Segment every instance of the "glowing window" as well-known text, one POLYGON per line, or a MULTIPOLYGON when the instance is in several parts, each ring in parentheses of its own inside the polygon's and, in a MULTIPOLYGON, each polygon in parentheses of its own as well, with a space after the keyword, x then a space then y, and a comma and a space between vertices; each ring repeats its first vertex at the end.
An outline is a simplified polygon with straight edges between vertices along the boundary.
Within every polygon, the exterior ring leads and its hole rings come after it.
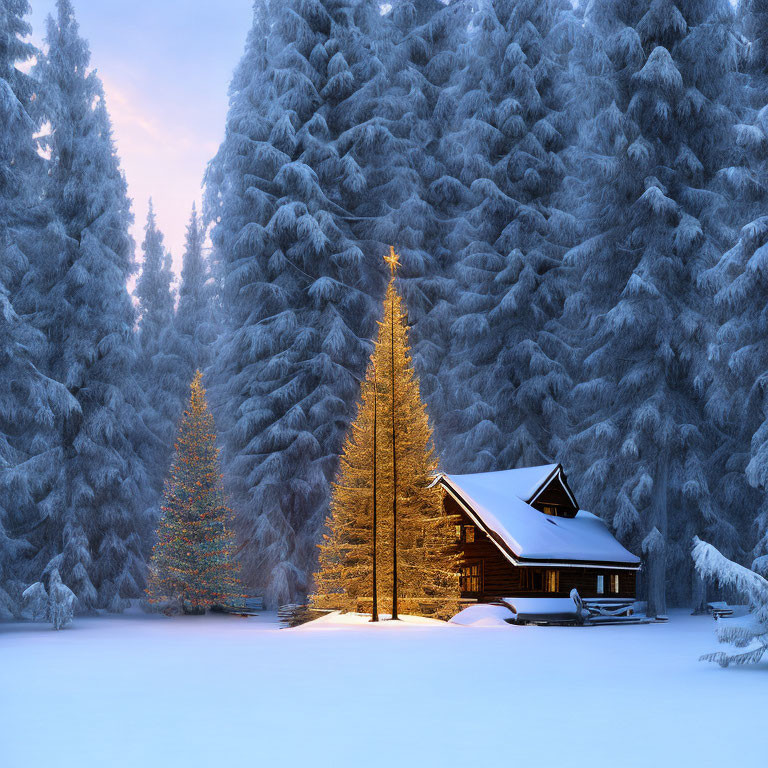
POLYGON ((471 525, 467 525, 469 526, 465 526, 465 543, 473 543, 475 540, 475 527, 471 525))
POLYGON ((615 594, 618 594, 620 590, 619 583, 619 574, 611 574, 610 578, 610 582, 611 592, 615 594))
POLYGON ((545 591, 551 593, 555 593, 559 591, 559 571, 547 570, 545 573, 545 591))
POLYGON ((477 593, 481 592, 482 573, 480 563, 474 563, 461 568, 460 587, 462 592, 471 593, 477 593))

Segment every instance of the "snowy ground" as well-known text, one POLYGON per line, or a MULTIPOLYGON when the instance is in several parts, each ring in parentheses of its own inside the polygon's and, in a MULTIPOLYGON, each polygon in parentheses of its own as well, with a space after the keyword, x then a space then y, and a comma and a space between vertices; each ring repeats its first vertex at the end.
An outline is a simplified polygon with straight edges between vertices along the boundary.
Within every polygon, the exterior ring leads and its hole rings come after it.
POLYGON ((613 768, 766 764, 765 715, 768 698, 768 666, 724 669, 697 661, 699 654, 716 648, 712 618, 673 614, 668 624, 582 628, 480 627, 410 623, 402 626, 333 624, 279 631, 274 614, 245 619, 220 615, 170 618, 144 615, 82 619, 58 634, 41 625, 0 624, 0 765, 4 768, 85 768, 235 766, 388 766, 525 766, 613 768))

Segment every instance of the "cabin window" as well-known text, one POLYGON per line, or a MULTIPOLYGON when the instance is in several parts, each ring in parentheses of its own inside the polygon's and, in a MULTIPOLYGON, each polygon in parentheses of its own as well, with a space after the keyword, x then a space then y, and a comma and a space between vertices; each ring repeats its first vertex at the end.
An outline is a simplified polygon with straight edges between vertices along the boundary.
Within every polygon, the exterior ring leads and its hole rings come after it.
POLYGON ((474 543, 475 539, 475 527, 472 525, 467 525, 464 530, 465 536, 465 543, 474 543))
POLYGON ((604 594, 604 575, 597 575, 597 594, 600 595, 604 594))
POLYGON ((611 592, 615 594, 619 593, 619 574, 610 574, 610 584, 611 592))
POLYGON ((543 590, 543 575, 541 571, 528 568, 521 569, 521 588, 525 591, 539 592, 543 590))
POLYGON ((574 517, 577 513, 577 509, 571 505, 534 502, 533 505, 539 511, 549 516, 567 518, 574 517))
POLYGON ((456 536, 458 541, 459 540, 460 542, 461 538, 462 526, 460 525, 456 525, 455 528, 456 536))
POLYGON ((559 571, 551 570, 547 570, 545 573, 545 591, 549 593, 557 593, 559 590, 559 571))
POLYGON ((482 564, 480 562, 467 565, 461 568, 460 587, 462 592, 471 593, 478 593, 482 591, 482 564))

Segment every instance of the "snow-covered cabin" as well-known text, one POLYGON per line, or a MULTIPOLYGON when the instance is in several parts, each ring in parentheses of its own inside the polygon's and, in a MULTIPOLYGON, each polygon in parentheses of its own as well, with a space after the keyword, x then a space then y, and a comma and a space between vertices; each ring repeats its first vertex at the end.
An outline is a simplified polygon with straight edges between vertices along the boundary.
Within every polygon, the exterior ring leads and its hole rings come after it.
POLYGON ((607 601, 634 599, 636 592, 636 577, 641 561, 617 541, 602 520, 579 507, 560 464, 464 475, 442 474, 437 480, 444 490, 445 511, 457 520, 457 532, 463 553, 461 580, 462 597, 485 602, 502 600, 512 597, 568 597, 574 587, 584 599, 597 598, 607 601))

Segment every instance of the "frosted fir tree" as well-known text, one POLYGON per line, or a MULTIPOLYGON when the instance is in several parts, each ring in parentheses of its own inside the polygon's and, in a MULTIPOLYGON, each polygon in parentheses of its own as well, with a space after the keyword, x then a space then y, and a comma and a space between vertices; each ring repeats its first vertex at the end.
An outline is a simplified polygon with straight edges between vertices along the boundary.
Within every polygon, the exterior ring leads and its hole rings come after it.
POLYGON ((447 618, 457 613, 459 597, 459 558, 453 521, 442 510, 442 491, 433 482, 437 467, 428 419, 411 359, 403 301, 395 284, 396 256, 393 251, 388 258, 393 272, 384 301, 384 312, 362 389, 358 412, 345 440, 340 471, 333 488, 326 533, 321 547, 312 603, 321 608, 371 611, 374 622, 382 610, 397 618, 399 612, 447 618))
MULTIPOLYGON (((19 611, 11 584, 14 577, 14 566, 25 546, 23 538, 14 532, 12 516, 14 511, 12 486, 8 479, 8 474, 24 461, 23 447, 13 445, 16 441, 11 419, 4 417, 0 422, 0 487, 0 618, 11 618, 19 611)), ((30 330, 17 317, 12 307, 5 287, 0 282, 0 364, 5 373, 20 362, 18 358, 24 347, 25 336, 30 330)), ((15 419, 25 402, 26 398, 18 398, 11 384, 12 379, 5 374, 0 381, 0 413, 12 415, 15 419)), ((29 414, 23 414, 28 426, 30 423, 29 414)))
POLYGON ((233 78, 225 139, 206 176, 208 215, 214 222, 212 239, 223 277, 224 333, 212 370, 223 438, 223 460, 238 509, 238 528, 243 541, 243 574, 248 583, 262 589, 270 606, 305 595, 316 558, 316 546, 346 426, 352 417, 358 381, 369 353, 363 340, 373 333, 376 303, 370 297, 380 292, 382 275, 350 233, 350 213, 366 195, 367 174, 361 169, 366 148, 377 145, 384 128, 371 124, 368 132, 357 134, 354 127, 373 111, 387 87, 387 73, 376 52, 381 15, 375 2, 298 2, 257 4, 246 50, 233 78))
POLYGON ((700 275, 700 286, 713 295, 719 329, 709 353, 715 376, 707 392, 707 409, 722 435, 715 455, 716 491, 718 504, 740 529, 738 544, 727 549, 729 555, 739 554, 738 560, 748 559, 750 548, 756 557, 768 552, 768 340, 768 310, 764 299, 768 286, 768 273, 764 252, 768 239, 768 218, 764 215, 768 189, 768 79, 764 66, 768 36, 768 6, 761 0, 750 0, 739 5, 743 29, 748 41, 743 60, 743 86, 735 92, 741 97, 739 112, 740 122, 734 126, 732 137, 739 150, 733 164, 720 173, 721 182, 731 190, 738 203, 730 208, 725 220, 742 226, 737 241, 712 268, 700 275), (756 537, 745 538, 744 531, 755 533, 756 537))
POLYGON ((53 427, 66 412, 80 410, 65 388, 41 374, 36 364, 45 352, 45 341, 43 336, 15 313, 6 290, 0 282, 0 368, 4 374, 0 377, 0 617, 7 618, 17 615, 19 610, 18 597, 28 579, 39 577, 39 572, 29 566, 28 559, 33 550, 29 535, 41 521, 35 505, 49 491, 51 479, 50 465, 58 456, 47 444, 53 427))
POLYGON ((78 409, 63 386, 44 375, 47 347, 44 335, 34 328, 31 315, 35 307, 26 301, 24 286, 51 244, 51 209, 40 192, 46 174, 43 158, 38 154, 35 135, 40 123, 38 83, 17 67, 39 52, 23 39, 31 30, 24 18, 30 7, 22 0, 10 0, 0 15, 0 124, 3 130, 0 145, 0 371, 0 568, 0 616, 8 618, 19 613, 19 595, 28 582, 39 578, 42 569, 31 568, 28 559, 32 549, 28 536, 41 520, 38 505, 52 489, 56 452, 50 438, 66 412, 78 409))
POLYGON ((723 436, 715 456, 718 482, 717 497, 721 507, 739 531, 757 534, 748 539, 742 535, 727 550, 741 559, 748 556, 751 542, 754 557, 768 553, 768 389, 768 309, 765 302, 768 280, 764 250, 768 240, 768 217, 759 217, 743 228, 735 246, 724 254, 717 265, 702 274, 700 283, 712 292, 721 323, 709 355, 716 373, 708 391, 707 409, 723 436))
POLYGON ((179 292, 179 300, 174 322, 177 351, 176 356, 179 360, 176 372, 176 389, 185 392, 197 369, 206 370, 213 358, 213 345, 218 335, 215 310, 214 282, 207 259, 203 251, 205 234, 194 203, 187 228, 179 292))
POLYGON ((720 172, 721 183, 729 189, 739 203, 723 212, 724 222, 739 227, 762 216, 764 212, 764 202, 767 191, 768 151, 765 141, 768 128, 768 114, 765 109, 768 104, 768 76, 765 71, 765 57, 768 50, 768 11, 764 0, 745 0, 737 5, 737 29, 740 34, 740 45, 737 50, 740 76, 737 87, 733 88, 729 104, 737 114, 738 121, 734 126, 730 137, 733 144, 732 163, 720 172))
POLYGON ((24 18, 31 10, 26 0, 9 0, 0 21, 0 115, 3 127, 3 141, 0 158, 3 173, 0 177, 0 281, 14 294, 30 261, 26 250, 36 246, 46 222, 45 207, 40 196, 33 191, 35 181, 39 183, 44 174, 43 160, 38 154, 34 135, 39 126, 41 112, 36 108, 38 86, 34 79, 18 68, 38 53, 34 46, 24 40, 31 32, 31 28, 24 18))
POLYGON ((143 397, 134 375, 136 348, 133 332, 134 312, 125 282, 133 270, 133 243, 127 231, 132 220, 124 179, 115 150, 101 83, 89 67, 90 56, 86 42, 80 37, 70 0, 58 0, 56 16, 47 20, 47 54, 39 59, 34 72, 41 80, 50 132, 45 138, 51 157, 45 194, 51 202, 59 239, 37 266, 30 284, 40 301, 33 320, 49 341, 45 374, 64 385, 78 407, 70 409, 57 435, 54 491, 38 506, 43 522, 36 528, 34 564, 47 571, 57 568, 64 583, 76 593, 79 611, 101 606, 117 612, 139 593, 144 571, 143 543, 148 524, 149 488, 142 458, 138 453, 152 438, 139 418, 143 397))
POLYGON ((402 261, 399 285, 407 302, 414 362, 420 377, 422 393, 439 427, 450 396, 437 374, 450 348, 450 303, 454 284, 450 277, 456 251, 448 236, 454 223, 446 198, 453 200, 454 191, 442 152, 442 138, 450 123, 447 93, 455 73, 463 68, 463 46, 471 14, 470 6, 464 2, 444 3, 434 0, 403 0, 393 3, 383 18, 375 42, 387 74, 386 97, 370 101, 344 138, 367 183, 348 203, 355 215, 351 222, 352 231, 366 251, 377 252, 396 242, 402 261))
MULTIPOLYGON (((179 347, 175 339, 173 278, 170 253, 164 247, 162 232, 158 229, 154 209, 150 198, 144 240, 142 244, 143 258, 141 272, 135 288, 139 311, 138 334, 139 354, 137 364, 137 372, 149 409, 144 416, 144 422, 149 425, 156 438, 150 470, 158 495, 161 490, 172 452, 173 437, 182 407, 183 397, 176 380, 180 366, 179 347)), ((191 373, 185 384, 185 389, 191 379, 191 373)))
POLYGON ((592 2, 587 10, 572 75, 583 96, 584 121, 581 141, 570 158, 585 186, 571 185, 575 211, 592 231, 566 258, 578 269, 578 287, 567 300, 569 323, 581 352, 571 410, 576 429, 562 456, 577 471, 584 504, 610 521, 623 541, 646 556, 648 615, 665 614, 667 593, 676 602, 690 600, 693 577, 686 544, 697 531, 729 550, 738 539, 733 522, 717 513, 707 475, 715 435, 704 409, 703 392, 710 374, 706 352, 711 333, 711 304, 697 283, 702 270, 716 263, 729 234, 721 219, 730 197, 718 180, 719 171, 730 163, 732 113, 727 107, 728 93, 734 84, 736 52, 732 13, 726 2, 606 2, 592 2), (667 566, 674 566, 677 576, 667 591, 667 566))
POLYGON ((214 420, 207 406, 201 371, 197 371, 191 384, 189 402, 180 422, 174 458, 166 485, 157 536, 150 561, 146 593, 150 602, 178 607, 186 613, 200 613, 215 605, 236 605, 242 598, 235 555, 235 539, 230 527, 232 516, 230 509, 226 506, 219 467, 214 420))
POLYGON ((444 454, 445 466, 473 472, 537 464, 553 455, 567 426, 560 401, 569 387, 563 351, 551 327, 560 316, 568 285, 568 271, 560 264, 565 248, 574 242, 576 228, 572 216, 563 210, 558 197, 566 172, 563 154, 575 133, 568 107, 572 92, 566 65, 571 27, 575 25, 571 4, 560 0, 495 1, 481 4, 470 29, 465 65, 452 89, 452 127, 443 138, 448 176, 435 185, 435 192, 451 200, 455 225, 449 238, 453 249, 458 252, 455 270, 456 294, 451 333, 454 343, 441 372, 444 388, 454 390, 444 454))
POLYGON ((171 268, 171 256, 164 246, 162 233, 158 228, 152 201, 150 198, 144 238, 142 245, 143 256, 141 272, 136 285, 135 294, 138 300, 139 319, 138 330, 141 360, 143 365, 149 366, 161 351, 161 337, 172 324, 174 313, 174 296, 172 288, 173 276, 171 268))
POLYGON ((76 600, 75 594, 63 583, 57 569, 53 567, 47 579, 48 589, 43 582, 37 582, 26 589, 22 596, 25 614, 28 618, 47 621, 51 623, 54 630, 61 630, 72 621, 76 600))
POLYGON ((207 175, 208 216, 216 222, 212 235, 216 255, 222 263, 225 330, 213 373, 223 432, 225 466, 239 497, 245 547, 244 571, 250 580, 266 587, 267 602, 279 602, 305 594, 336 463, 369 351, 361 340, 371 336, 384 277, 372 255, 393 241, 403 250, 403 285, 414 330, 414 356, 431 398, 440 390, 435 372, 446 346, 449 249, 442 242, 440 214, 427 198, 427 186, 440 175, 437 141, 443 126, 437 105, 456 62, 454 52, 466 26, 466 9, 461 3, 448 9, 436 0, 398 1, 383 15, 377 2, 341 0, 314 2, 258 4, 246 51, 233 80, 227 136, 207 175), (254 299, 262 311, 253 313, 254 299))
POLYGON ((741 650, 737 653, 716 652, 702 656, 700 660, 715 661, 725 668, 731 664, 739 665, 757 663, 768 650, 768 580, 761 575, 724 557, 715 547, 695 537, 692 555, 695 567, 703 579, 714 580, 722 586, 732 588, 747 599, 751 612, 747 617, 718 620, 716 632, 719 642, 731 644, 741 650))

